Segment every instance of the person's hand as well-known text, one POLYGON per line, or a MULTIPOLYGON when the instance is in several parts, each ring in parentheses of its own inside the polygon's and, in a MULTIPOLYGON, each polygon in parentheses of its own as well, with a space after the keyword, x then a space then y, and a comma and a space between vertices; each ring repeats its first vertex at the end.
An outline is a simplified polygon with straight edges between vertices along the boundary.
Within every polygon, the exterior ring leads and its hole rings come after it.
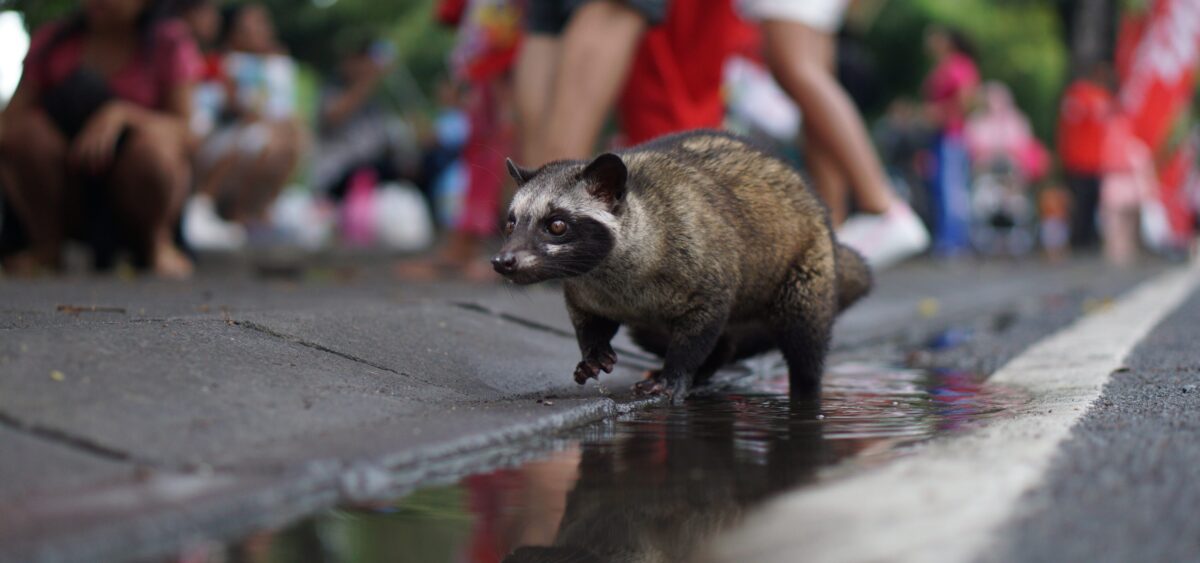
POLYGON ((91 173, 98 173, 110 166, 114 158, 117 140, 124 128, 128 125, 129 116, 123 101, 112 101, 104 105, 88 120, 83 129, 77 136, 72 146, 71 157, 76 165, 91 173))

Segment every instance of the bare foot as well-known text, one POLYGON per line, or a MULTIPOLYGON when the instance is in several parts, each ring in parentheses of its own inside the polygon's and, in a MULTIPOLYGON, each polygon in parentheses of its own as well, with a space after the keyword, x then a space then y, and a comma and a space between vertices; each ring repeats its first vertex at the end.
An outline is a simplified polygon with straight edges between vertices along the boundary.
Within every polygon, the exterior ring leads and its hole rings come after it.
POLYGON ((190 278, 194 270, 193 264, 188 257, 184 254, 172 243, 163 243, 156 246, 153 257, 153 268, 155 276, 165 279, 180 280, 190 278))

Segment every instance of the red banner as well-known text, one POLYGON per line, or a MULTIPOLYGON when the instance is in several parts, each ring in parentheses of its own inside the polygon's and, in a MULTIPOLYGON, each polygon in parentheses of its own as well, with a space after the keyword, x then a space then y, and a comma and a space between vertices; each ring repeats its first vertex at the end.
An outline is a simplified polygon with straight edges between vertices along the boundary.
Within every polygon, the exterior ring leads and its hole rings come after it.
POLYGON ((1195 0, 1155 0, 1150 12, 1143 18, 1127 18, 1122 26, 1118 52, 1118 68, 1121 78, 1120 100, 1123 111, 1131 118, 1135 134, 1151 148, 1158 164, 1161 198, 1177 243, 1184 243, 1192 235, 1192 211, 1182 196, 1188 169, 1194 166, 1182 143, 1170 143, 1172 134, 1191 99, 1195 83, 1195 73, 1200 57, 1200 3, 1195 0))

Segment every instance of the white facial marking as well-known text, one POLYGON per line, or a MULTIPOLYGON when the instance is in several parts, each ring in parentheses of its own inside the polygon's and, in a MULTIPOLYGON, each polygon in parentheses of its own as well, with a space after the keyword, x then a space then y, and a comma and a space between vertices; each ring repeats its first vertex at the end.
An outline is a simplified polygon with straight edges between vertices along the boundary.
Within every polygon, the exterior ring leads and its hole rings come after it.
POLYGON ((584 186, 578 185, 569 190, 555 191, 544 189, 518 191, 511 205, 511 210, 521 224, 529 220, 535 223, 549 219, 552 211, 556 209, 567 211, 573 215, 587 217, 604 225, 612 232, 618 232, 619 222, 616 216, 612 214, 607 205, 589 194, 584 186))
POLYGON ((530 253, 523 252, 518 254, 516 267, 520 269, 535 268, 538 264, 538 260, 536 256, 530 253))
POLYGON ((511 208, 513 212, 519 220, 523 218, 540 217, 548 213, 551 207, 552 196, 543 190, 534 192, 526 191, 518 192, 514 198, 511 208))

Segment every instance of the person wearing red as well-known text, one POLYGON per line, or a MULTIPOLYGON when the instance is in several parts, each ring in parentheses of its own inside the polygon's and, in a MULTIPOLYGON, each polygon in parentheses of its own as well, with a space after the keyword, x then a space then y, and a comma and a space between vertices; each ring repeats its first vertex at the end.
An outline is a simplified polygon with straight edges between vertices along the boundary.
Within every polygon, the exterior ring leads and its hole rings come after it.
POLYGON ((734 49, 738 34, 746 31, 750 26, 737 17, 730 2, 722 1, 709 3, 673 2, 669 7, 664 21, 646 32, 639 47, 617 105, 619 125, 625 141, 633 145, 664 135, 684 130, 719 127, 723 121, 725 110, 720 88, 724 61, 734 49))
POLYGON ((114 251, 122 244, 134 251, 135 258, 163 277, 184 277, 192 272, 191 262, 174 244, 173 233, 189 185, 190 95, 200 64, 200 55, 185 25, 165 18, 168 2, 161 0, 84 0, 78 13, 35 31, 19 86, 1 117, 0 166, 7 201, 13 206, 25 229, 29 248, 5 259, 5 270, 21 272, 60 268, 62 244, 69 236, 92 242, 97 268, 111 267, 114 251))
POLYGON ((935 144, 936 165, 931 192, 935 216, 934 253, 944 256, 956 256, 970 249, 969 226, 970 205, 969 198, 970 164, 965 145, 964 132, 966 117, 978 91, 980 77, 969 42, 960 31, 933 26, 926 35, 926 46, 935 64, 924 82, 924 92, 927 102, 927 116, 938 132, 935 144))
POLYGON ((431 258, 404 261, 397 265, 395 274, 404 279, 427 280, 450 276, 478 282, 495 280, 495 274, 481 253, 484 241, 497 234, 505 181, 504 160, 515 144, 511 115, 512 100, 512 72, 517 50, 523 39, 520 25, 524 4, 518 0, 445 0, 439 5, 437 16, 440 22, 458 26, 458 42, 450 58, 454 79, 465 87, 466 110, 469 121, 469 131, 462 155, 467 177, 461 208, 446 242, 431 258))
POLYGON ((527 35, 519 53, 516 71, 516 95, 523 164, 536 167, 553 160, 590 156, 608 112, 616 106, 627 143, 635 143, 675 131, 720 126, 724 111, 720 94, 722 66, 736 35, 730 31, 740 24, 728 0, 709 2, 669 2, 665 0, 531 0, 527 35))
POLYGON ((1108 68, 1102 64, 1097 64, 1084 76, 1077 79, 1068 86, 1062 98, 1058 126, 1058 150, 1072 199, 1070 226, 1071 245, 1076 248, 1088 248, 1096 246, 1099 242, 1096 214, 1100 196, 1100 185, 1103 172, 1103 150, 1106 128, 1115 108, 1115 101, 1108 85, 1108 68))

